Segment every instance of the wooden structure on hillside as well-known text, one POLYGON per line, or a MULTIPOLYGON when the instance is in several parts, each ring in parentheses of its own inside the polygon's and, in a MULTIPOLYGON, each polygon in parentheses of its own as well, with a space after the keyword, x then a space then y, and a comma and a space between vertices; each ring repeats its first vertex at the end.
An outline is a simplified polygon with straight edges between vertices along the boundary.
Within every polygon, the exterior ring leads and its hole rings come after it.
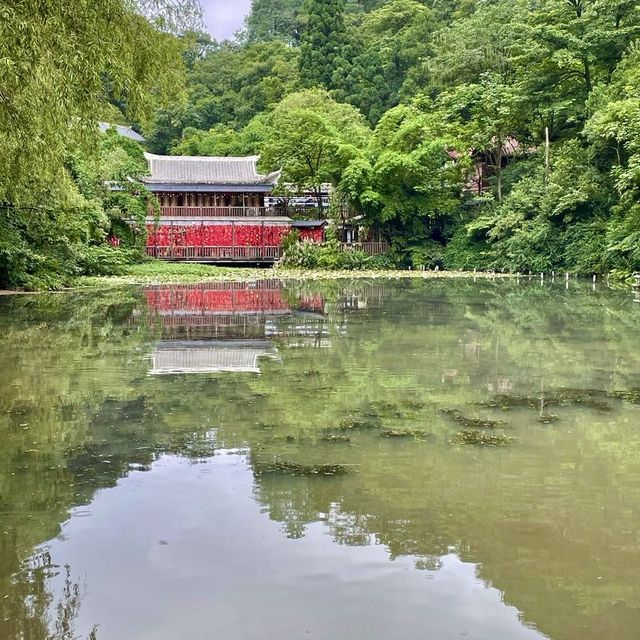
POLYGON ((146 187, 156 195, 160 206, 159 219, 153 209, 149 209, 147 221, 147 254, 152 257, 168 260, 204 262, 233 262, 272 263, 281 257, 281 240, 291 229, 292 220, 276 208, 265 206, 265 200, 277 183, 281 173, 260 174, 257 170, 258 156, 242 157, 211 157, 165 156, 145 154, 149 167, 149 175, 141 179, 146 187))
MULTIPOLYGON (((298 230, 302 241, 320 243, 325 241, 326 220, 292 220, 287 214, 287 209, 280 208, 272 193, 280 177, 280 171, 262 175, 257 169, 258 156, 234 157, 161 156, 148 153, 144 154, 149 164, 149 175, 141 178, 148 190, 155 194, 159 205, 159 211, 150 206, 147 216, 147 256, 172 261, 188 261, 204 263, 233 263, 272 264, 282 257, 282 240, 293 228, 298 230)), ((343 251, 360 250, 375 256, 388 250, 388 245, 362 229, 359 243, 357 232, 341 239, 343 251)), ((342 228, 340 236, 346 235, 342 228)))

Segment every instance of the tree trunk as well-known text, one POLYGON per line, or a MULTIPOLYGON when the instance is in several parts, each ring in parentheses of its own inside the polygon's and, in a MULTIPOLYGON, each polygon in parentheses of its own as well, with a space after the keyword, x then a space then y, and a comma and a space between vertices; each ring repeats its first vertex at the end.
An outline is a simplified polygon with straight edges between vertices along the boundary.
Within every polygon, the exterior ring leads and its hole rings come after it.
POLYGON ((320 185, 314 185, 313 190, 314 190, 314 194, 318 205, 318 211, 321 216, 323 212, 322 191, 322 186, 320 185))
POLYGON ((498 142, 498 148, 496 152, 496 168, 495 166, 497 181, 497 191, 498 201, 502 202, 503 197, 502 190, 502 170, 503 148, 503 143, 501 139, 498 142))
POLYGON ((589 94, 592 90, 591 72, 589 63, 587 59, 583 59, 584 73, 584 77, 587 91, 589 94))

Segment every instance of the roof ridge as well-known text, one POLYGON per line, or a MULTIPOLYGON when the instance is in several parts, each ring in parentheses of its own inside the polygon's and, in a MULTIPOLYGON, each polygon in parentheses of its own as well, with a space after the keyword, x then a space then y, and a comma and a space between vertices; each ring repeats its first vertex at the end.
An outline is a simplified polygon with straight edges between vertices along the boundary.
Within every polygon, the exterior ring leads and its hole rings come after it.
POLYGON ((256 162, 260 159, 260 155, 242 156, 207 156, 175 155, 162 155, 145 152, 145 158, 152 160, 169 160, 192 161, 252 161, 256 162))

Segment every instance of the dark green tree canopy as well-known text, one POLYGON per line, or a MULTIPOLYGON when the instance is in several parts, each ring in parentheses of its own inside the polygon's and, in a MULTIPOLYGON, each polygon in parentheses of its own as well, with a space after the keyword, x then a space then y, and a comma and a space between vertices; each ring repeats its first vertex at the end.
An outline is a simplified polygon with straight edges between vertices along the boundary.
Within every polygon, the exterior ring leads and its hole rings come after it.
POLYGON ((333 75, 343 59, 343 49, 345 42, 344 10, 345 6, 344 0, 306 0, 303 9, 303 15, 304 23, 302 28, 300 60, 300 73, 302 84, 307 87, 320 86, 331 88, 333 75))

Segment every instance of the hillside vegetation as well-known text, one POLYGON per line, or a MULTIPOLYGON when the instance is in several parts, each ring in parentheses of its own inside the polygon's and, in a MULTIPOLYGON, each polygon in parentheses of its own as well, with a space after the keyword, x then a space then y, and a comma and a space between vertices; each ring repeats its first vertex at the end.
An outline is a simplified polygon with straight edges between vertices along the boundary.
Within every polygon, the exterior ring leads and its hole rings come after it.
POLYGON ((0 137, 6 152, 0 160, 0 286, 56 286, 77 273, 106 273, 139 254, 145 234, 124 234, 122 220, 144 213, 146 196, 140 185, 115 194, 105 189, 104 181, 121 181, 143 163, 140 150, 111 136, 95 142, 96 120, 131 122, 147 135, 149 150, 159 153, 210 155, 260 154, 264 170, 284 168, 283 180, 312 188, 326 181, 335 185, 337 198, 392 243, 391 259, 399 266, 549 271, 555 269, 583 274, 640 270, 640 9, 634 0, 254 0, 243 30, 230 42, 215 42, 201 32, 194 3, 179 2, 183 24, 168 10, 177 3, 156 1, 153 14, 122 0, 99 3, 43 3, 27 0, 17 9, 0 8, 0 57, 12 63, 0 66, 0 137), (126 238, 121 250, 108 249, 104 239, 116 230, 126 238), (476 161, 484 160, 484 190, 472 184, 476 161))

